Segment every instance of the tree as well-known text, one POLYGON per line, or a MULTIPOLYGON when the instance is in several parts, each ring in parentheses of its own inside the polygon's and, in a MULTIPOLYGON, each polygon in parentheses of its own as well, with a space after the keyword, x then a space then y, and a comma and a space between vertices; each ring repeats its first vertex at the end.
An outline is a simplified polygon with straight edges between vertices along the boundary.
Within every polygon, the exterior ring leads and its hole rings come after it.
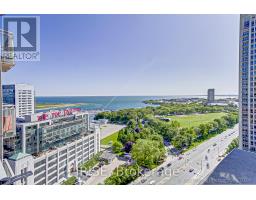
POLYGON ((226 149, 226 154, 230 153, 232 150, 239 147, 239 142, 238 138, 233 139, 232 141, 228 146, 227 151, 226 149))
POLYGON ((125 147, 124 148, 125 152, 129 153, 132 149, 133 144, 134 143, 129 141, 125 143, 125 147))
POLYGON ((154 140, 144 139, 140 139, 133 145, 132 152, 132 158, 136 161, 138 165, 146 167, 151 169, 158 165, 163 159, 165 156, 165 150, 158 141, 154 140))
POLYGON ((115 141, 113 145, 112 146, 113 152, 116 153, 120 153, 123 148, 123 146, 121 142, 116 141, 116 143, 115 141))
POLYGON ((137 123, 135 120, 136 119, 133 119, 129 120, 127 124, 127 128, 135 130, 137 123))
POLYGON ((184 135, 178 134, 173 138, 172 144, 174 147, 180 150, 184 148, 186 146, 187 142, 186 137, 184 135))
POLYGON ((110 177, 109 177, 103 182, 107 185, 124 185, 128 184, 136 179, 139 175, 141 169, 139 168, 141 167, 136 164, 128 166, 122 165, 120 166, 115 169, 110 177))
POLYGON ((204 124, 200 124, 199 126, 200 132, 203 138, 204 138, 208 135, 208 131, 210 130, 208 130, 206 125, 204 124))

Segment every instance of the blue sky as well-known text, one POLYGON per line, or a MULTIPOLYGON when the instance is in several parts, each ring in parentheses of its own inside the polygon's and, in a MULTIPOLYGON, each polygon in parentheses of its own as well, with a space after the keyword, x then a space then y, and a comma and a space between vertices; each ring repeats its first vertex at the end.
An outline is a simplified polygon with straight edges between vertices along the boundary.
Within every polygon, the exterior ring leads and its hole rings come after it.
POLYGON ((95 95, 103 96, 114 95, 166 95, 205 94, 208 88, 215 88, 217 94, 237 94, 238 90, 239 15, 40 15, 40 32, 41 58, 40 62, 17 62, 15 67, 8 72, 3 74, 3 83, 28 83, 34 85, 38 96, 72 96, 95 95))

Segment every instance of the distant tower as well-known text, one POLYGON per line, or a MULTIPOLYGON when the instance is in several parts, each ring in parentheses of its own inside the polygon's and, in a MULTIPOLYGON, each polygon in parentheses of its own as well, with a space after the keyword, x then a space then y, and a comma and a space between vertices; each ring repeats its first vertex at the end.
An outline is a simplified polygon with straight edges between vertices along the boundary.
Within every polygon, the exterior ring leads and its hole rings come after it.
POLYGON ((34 114, 34 110, 35 106, 34 107, 35 100, 34 93, 34 86, 27 84, 12 84, 10 85, 4 85, 2 86, 3 92, 2 90, 3 96, 3 101, 6 105, 7 104, 15 105, 16 113, 16 117, 21 117, 25 115, 29 115, 34 114))
POLYGON ((210 103, 214 103, 215 99, 215 89, 208 89, 207 102, 210 103))

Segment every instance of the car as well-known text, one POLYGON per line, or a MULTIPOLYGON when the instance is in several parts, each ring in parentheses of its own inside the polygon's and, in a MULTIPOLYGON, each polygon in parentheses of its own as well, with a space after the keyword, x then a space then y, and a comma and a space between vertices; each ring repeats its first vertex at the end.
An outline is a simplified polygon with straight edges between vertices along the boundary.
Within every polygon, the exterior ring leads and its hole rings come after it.
POLYGON ((189 170, 190 173, 194 171, 194 169, 192 168, 190 169, 189 170))
POLYGON ((210 149, 208 149, 208 154, 210 151, 210 149))
POLYGON ((86 176, 87 175, 86 172, 82 172, 82 175, 86 176))
POLYGON ((147 180, 148 179, 143 179, 142 178, 141 183, 145 183, 147 180))
POLYGON ((208 156, 206 154, 205 159, 206 160, 208 160, 208 156))
POLYGON ((218 162, 222 161, 221 160, 221 158, 218 158, 218 162))
POLYGON ((156 173, 158 174, 156 175, 160 176, 164 173, 161 171, 160 171, 156 173))
POLYGON ((156 182, 153 180, 148 183, 151 185, 152 185, 156 182))
POLYGON ((98 165, 98 167, 100 167, 104 166, 104 162, 100 162, 98 165))
POLYGON ((216 146, 217 144, 218 143, 214 143, 213 146, 216 146))
POLYGON ((144 174, 150 171, 148 168, 144 168, 141 170, 141 174, 144 174))
POLYGON ((209 163, 208 162, 206 166, 208 170, 210 167, 209 163))
POLYGON ((169 167, 173 164, 171 163, 169 163, 168 162, 167 167, 169 167))
POLYGON ((164 169, 164 167, 160 167, 162 168, 158 169, 158 172, 162 172, 164 169))
POLYGON ((183 157, 180 156, 178 159, 179 160, 181 160, 183 157))

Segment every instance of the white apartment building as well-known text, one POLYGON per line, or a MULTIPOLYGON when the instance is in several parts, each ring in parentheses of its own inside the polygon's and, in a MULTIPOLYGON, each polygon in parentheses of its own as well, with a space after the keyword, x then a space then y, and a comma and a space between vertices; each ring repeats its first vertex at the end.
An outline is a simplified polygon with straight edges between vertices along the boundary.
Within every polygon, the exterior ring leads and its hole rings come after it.
POLYGON ((8 85, 4 85, 2 86, 3 96, 3 102, 7 104, 10 104, 15 105, 16 113, 16 117, 22 117, 25 115, 29 115, 34 114, 35 110, 35 102, 34 97, 35 99, 35 94, 34 88, 32 85, 26 84, 12 84, 8 85))

